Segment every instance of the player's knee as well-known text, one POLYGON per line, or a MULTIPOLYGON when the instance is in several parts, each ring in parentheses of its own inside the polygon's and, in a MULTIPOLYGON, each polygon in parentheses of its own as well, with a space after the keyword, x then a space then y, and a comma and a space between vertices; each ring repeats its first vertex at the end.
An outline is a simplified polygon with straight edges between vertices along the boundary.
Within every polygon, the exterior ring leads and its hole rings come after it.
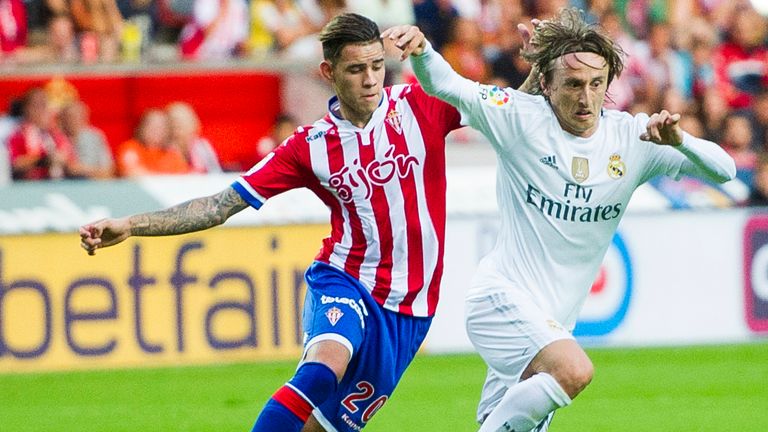
POLYGON ((584 358, 572 362, 560 370, 555 377, 565 392, 573 399, 590 384, 594 374, 594 366, 587 356, 582 357, 584 358))
POLYGON ((324 340, 310 346, 305 354, 304 361, 322 363, 333 371, 340 382, 345 373, 351 356, 349 350, 344 344, 331 340, 324 340))

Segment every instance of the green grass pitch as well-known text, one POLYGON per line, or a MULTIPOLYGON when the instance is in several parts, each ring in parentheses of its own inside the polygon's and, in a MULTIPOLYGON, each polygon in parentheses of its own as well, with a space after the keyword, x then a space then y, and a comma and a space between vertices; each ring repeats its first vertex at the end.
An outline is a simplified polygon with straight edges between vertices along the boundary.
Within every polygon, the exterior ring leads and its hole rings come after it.
MULTIPOLYGON (((33 374, 0 374, 0 432, 46 431, 87 432, 156 431, 171 432, 248 431, 261 406, 274 390, 292 374, 294 362, 279 362, 197 367, 33 374)), ((588 349, 596 368, 594 381, 570 406, 557 412, 550 432, 615 432, 666 431, 685 432, 768 431, 768 341, 753 344, 678 348, 588 349)), ((476 431, 474 411, 485 370, 482 361, 475 355, 420 356, 409 369, 397 391, 365 430, 372 432, 446 431, 451 432, 476 431)))

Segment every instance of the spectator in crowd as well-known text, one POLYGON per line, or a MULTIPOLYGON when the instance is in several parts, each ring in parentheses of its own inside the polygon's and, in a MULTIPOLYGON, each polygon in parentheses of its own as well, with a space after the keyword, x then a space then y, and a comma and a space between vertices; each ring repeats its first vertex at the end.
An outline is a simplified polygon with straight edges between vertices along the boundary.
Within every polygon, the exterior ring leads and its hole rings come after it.
POLYGON ((758 152, 764 152, 768 151, 768 85, 754 96, 752 107, 754 136, 753 143, 753 149, 758 152))
POLYGON ((753 135, 750 118, 745 113, 731 113, 726 118, 724 122, 724 127, 721 145, 726 152, 733 158, 736 164, 738 178, 747 184, 751 183, 752 170, 755 168, 756 154, 751 146, 752 144, 753 135))
POLYGON ((697 25, 702 31, 692 35, 689 47, 692 65, 692 97, 699 97, 710 87, 714 86, 714 70, 712 64, 712 58, 717 39, 717 36, 712 28, 705 28, 706 25, 697 20, 697 25))
POLYGON ((505 32, 509 33, 508 28, 506 28, 507 22, 519 23, 522 10, 521 1, 479 0, 478 7, 479 8, 478 15, 476 19, 482 36, 482 45, 485 57, 489 62, 493 62, 500 54, 502 44, 501 40, 505 32))
POLYGON ((144 113, 136 129, 135 137, 121 144, 117 150, 116 161, 119 175, 127 177, 160 174, 185 174, 191 172, 191 168, 178 148, 172 144, 170 137, 170 129, 168 117, 164 111, 157 109, 150 109, 144 113))
POLYGON ((762 152, 757 156, 749 196, 747 200, 747 205, 752 206, 759 206, 764 207, 768 206, 768 152, 762 152))
POLYGON ((58 15, 50 19, 48 26, 48 42, 47 46, 43 48, 44 52, 42 57, 43 61, 54 63, 71 63, 79 60, 79 54, 74 26, 70 17, 65 15, 58 15))
MULTIPOLYGON (((153 8, 154 0, 116 0, 117 7, 121 15, 124 19, 128 19, 140 15, 148 17, 154 13, 153 8)), ((162 0, 165 2, 173 2, 174 4, 178 3, 182 5, 190 5, 195 0, 162 0)))
POLYGON ((326 24, 335 16, 346 11, 347 7, 346 0, 297 0, 297 3, 312 23, 317 29, 321 29, 326 24))
MULTIPOLYGON (((533 16, 543 19, 549 19, 557 15, 558 11, 569 6, 569 0, 538 0, 533 3, 533 16)), ((580 0, 570 0, 577 3, 580 0)))
POLYGON ((0 144, 4 150, 7 150, 7 146, 8 140, 18 127, 23 117, 23 98, 15 98, 10 101, 8 110, 4 115, 0 116, 0 144))
POLYGON ((289 114, 284 113, 279 115, 278 115, 268 134, 259 139, 256 146, 256 159, 253 164, 261 160, 277 147, 297 129, 298 123, 294 117, 289 114))
POLYGON ((736 7, 735 13, 728 29, 726 39, 716 48, 712 61, 715 72, 715 83, 722 96, 730 107, 735 109, 748 108, 752 100, 753 94, 757 92, 761 86, 768 84, 768 46, 766 42, 768 34, 768 19, 762 16, 747 3, 736 7))
POLYGON ((520 55, 520 45, 511 42, 510 38, 503 37, 499 46, 500 51, 490 65, 492 78, 493 83, 503 88, 508 87, 517 88, 525 81, 529 74, 530 70, 530 66, 520 55))
POLYGON ((705 91, 701 101, 701 110, 700 115, 706 130, 706 139, 716 142, 722 142, 722 133, 724 126, 724 122, 730 111, 724 99, 716 88, 710 88, 705 91))
POLYGON ((201 127, 199 118, 194 110, 189 104, 182 102, 175 102, 168 105, 166 109, 170 124, 170 136, 173 146, 179 149, 194 173, 216 173, 222 171, 216 152, 208 140, 200 136, 201 127))
POLYGON ((690 59, 672 47, 672 30, 667 22, 657 22, 650 25, 648 41, 640 45, 640 55, 647 67, 648 74, 647 78, 652 81, 652 89, 656 92, 650 95, 650 102, 657 107, 661 107, 661 99, 666 91, 675 90, 687 98, 692 95, 692 69, 690 59))
MULTIPOLYGON (((605 106, 610 109, 629 110, 632 104, 639 101, 646 101, 649 95, 653 93, 653 83, 647 79, 647 67, 639 52, 641 50, 639 41, 627 32, 622 25, 620 16, 610 9, 601 16, 601 24, 607 33, 625 51, 625 68, 621 75, 613 80, 609 88, 605 106)), ((640 109, 639 113, 653 111, 651 107, 640 109)))
POLYGON ((46 29, 45 44, 26 47, 18 52, 16 56, 17 62, 26 64, 37 63, 70 64, 80 61, 80 56, 73 22, 69 15, 54 15, 48 20, 46 29))
POLYGON ((249 17, 248 8, 245 0, 194 0, 194 12, 191 20, 183 29, 180 36, 180 48, 183 58, 194 60, 220 60, 230 58, 241 54, 248 37, 248 27, 249 17))
POLYGON ((45 91, 41 88, 33 88, 25 94, 22 106, 23 117, 19 126, 9 139, 8 144, 14 179, 27 180, 62 179, 71 172, 70 168, 75 162, 71 144, 65 135, 56 128, 51 108, 45 91))
POLYGON ((8 112, 4 115, 0 117, 0 186, 9 184, 12 180, 12 170, 8 145, 8 139, 15 131, 22 117, 22 101, 19 99, 15 99, 10 102, 8 112))
POLYGON ((365 16, 377 23, 380 28, 387 28, 391 26, 402 24, 411 24, 415 22, 413 0, 346 0, 347 11, 365 16))
POLYGON ((82 101, 77 100, 64 105, 59 115, 59 120, 62 131, 72 143, 77 162, 70 176, 91 179, 105 179, 112 178, 115 173, 115 166, 113 157, 105 136, 103 132, 90 124, 89 109, 82 101))
POLYGON ((684 115, 681 119, 679 123, 681 129, 690 134, 694 136, 705 136, 705 129, 703 125, 698 117, 694 115, 684 115))
POLYGON ((484 57, 482 43, 482 34, 480 26, 476 21, 463 17, 459 17, 454 21, 450 39, 444 46, 442 50, 445 59, 458 73, 465 77, 474 81, 485 82, 490 78, 490 69, 487 64, 484 57))
POLYGON ((16 52, 21 48, 25 47, 27 43, 27 23, 26 8, 23 0, 0 0, 0 61, 12 60, 16 52))
POLYGON ((250 46, 258 52, 267 50, 281 54, 288 58, 296 59, 319 56, 320 52, 315 35, 318 30, 304 13, 294 0, 256 0, 251 3, 251 31, 250 46))
POLYGON ((100 60, 106 62, 113 62, 117 60, 118 51, 123 24, 123 18, 118 8, 116 0, 69 0, 71 14, 77 29, 81 37, 94 38, 100 60))
POLYGON ((154 27, 155 28, 154 35, 157 40, 161 43, 171 43, 178 40, 179 33, 183 27, 191 18, 194 12, 194 2, 187 0, 159 0, 155 2, 154 27))
POLYGON ((437 51, 441 51, 450 38, 450 29, 452 29, 454 21, 459 18, 459 13, 457 9, 450 0, 414 0, 414 9, 416 25, 422 30, 432 45, 437 51))

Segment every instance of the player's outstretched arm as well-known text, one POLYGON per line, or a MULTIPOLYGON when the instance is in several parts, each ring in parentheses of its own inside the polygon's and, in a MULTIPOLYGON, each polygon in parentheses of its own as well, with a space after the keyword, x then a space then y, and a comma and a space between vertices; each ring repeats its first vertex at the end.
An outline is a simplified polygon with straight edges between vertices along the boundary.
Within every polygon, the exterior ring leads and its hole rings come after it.
POLYGON ((665 110, 660 112, 652 114, 646 127, 646 132, 640 135, 641 140, 652 142, 659 145, 670 145, 682 152, 687 158, 689 163, 682 166, 682 173, 708 178, 719 183, 723 183, 735 178, 736 168, 734 160, 717 144, 706 140, 694 137, 684 132, 679 125, 681 114, 672 114, 665 110))
POLYGON ((95 249, 116 245, 131 236, 164 236, 188 233, 207 229, 224 223, 228 218, 249 206, 233 188, 229 187, 221 192, 210 196, 193 199, 163 210, 145 213, 117 219, 103 219, 80 227, 81 246, 91 255, 95 254, 95 249))
POLYGON ((461 101, 462 94, 473 94, 477 88, 477 84, 458 74, 440 54, 436 52, 426 40, 423 34, 416 26, 408 25, 401 25, 385 30, 382 34, 382 38, 389 39, 399 48, 403 51, 402 60, 410 56, 414 72, 419 82, 426 93, 447 102, 457 107, 461 101))

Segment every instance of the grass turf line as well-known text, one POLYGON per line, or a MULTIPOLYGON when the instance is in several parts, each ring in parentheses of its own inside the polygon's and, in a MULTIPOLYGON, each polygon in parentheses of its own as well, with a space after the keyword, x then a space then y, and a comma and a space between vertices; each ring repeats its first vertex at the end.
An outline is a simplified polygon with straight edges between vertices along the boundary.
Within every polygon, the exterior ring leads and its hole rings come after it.
MULTIPOLYGON (((295 367, 295 362, 281 362, 195 367, 34 374, 0 375, 0 430, 11 432, 42 431, 90 432, 155 431, 173 432, 248 431, 265 400, 290 377, 295 367)), ((759 431, 768 429, 768 342, 742 345, 671 348, 617 349, 588 349, 597 370, 593 382, 571 405, 557 413, 549 432, 638 432, 666 430, 682 432, 759 431)), ((392 398, 367 426, 366 432, 475 431, 474 412, 485 371, 482 361, 475 355, 422 356, 415 360, 392 398)))

